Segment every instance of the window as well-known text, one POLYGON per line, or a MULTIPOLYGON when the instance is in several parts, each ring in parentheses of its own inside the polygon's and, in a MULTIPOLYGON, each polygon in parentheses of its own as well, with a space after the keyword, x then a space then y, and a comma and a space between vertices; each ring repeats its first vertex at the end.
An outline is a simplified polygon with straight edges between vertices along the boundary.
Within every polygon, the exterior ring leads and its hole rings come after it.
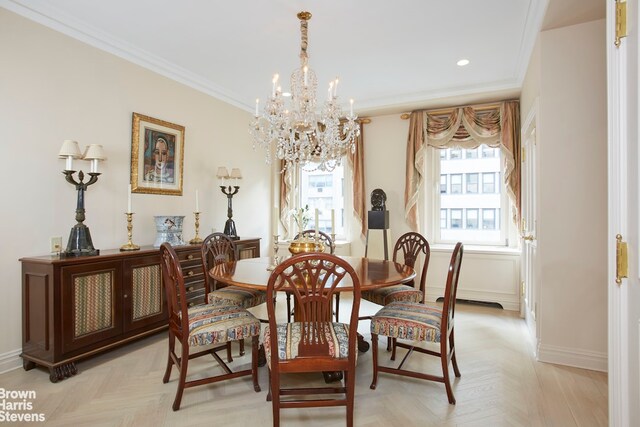
POLYGON ((466 149, 465 152, 465 158, 468 159, 474 159, 478 158, 478 150, 476 149, 466 149))
POLYGON ((457 159, 461 159, 462 157, 462 150, 460 149, 450 149, 449 158, 452 160, 457 159))
POLYGON ((434 215, 429 224, 433 231, 434 243, 453 243, 461 241, 467 244, 480 245, 506 245, 510 230, 509 220, 502 212, 509 212, 509 202, 501 177, 502 160, 500 150, 482 145, 474 150, 460 150, 463 157, 459 159, 450 153, 456 149, 439 150, 431 149, 428 154, 433 162, 432 173, 429 177, 435 185, 424 186, 429 193, 427 202, 431 208, 426 210, 434 215))
POLYGON ((489 147, 485 145, 481 146, 482 157, 484 158, 488 158, 495 157, 499 155, 498 153, 499 153, 498 149, 489 147))
POLYGON ((314 228, 314 223, 315 209, 319 209, 318 222, 318 226, 319 230, 330 234, 332 233, 331 214, 332 208, 334 213, 334 223, 336 235, 342 237, 346 235, 345 224, 345 211, 350 211, 345 208, 345 198, 344 179, 345 169, 343 161, 341 166, 337 167, 331 172, 317 170, 309 172, 302 169, 300 171, 300 206, 309 205, 311 221, 307 224, 307 228, 314 228))
POLYGON ((447 175, 440 175, 440 193, 445 194, 447 193, 447 175))
POLYGON ((470 173, 466 174, 466 193, 474 194, 478 193, 478 173, 470 173))
POLYGON ((451 193, 454 194, 458 194, 462 193, 462 174, 452 174, 451 177, 451 193))
POLYGON ((482 212, 482 226, 484 230, 491 230, 495 229, 496 211, 495 209, 483 209, 482 212))
POLYGON ((458 229, 462 228, 462 209, 451 209, 451 228, 454 229, 458 229))
POLYGON ((483 193, 495 193, 495 173, 483 173, 482 175, 483 187, 483 193))
POLYGON ((478 209, 471 209, 467 208, 466 211, 466 229, 478 229, 478 209))

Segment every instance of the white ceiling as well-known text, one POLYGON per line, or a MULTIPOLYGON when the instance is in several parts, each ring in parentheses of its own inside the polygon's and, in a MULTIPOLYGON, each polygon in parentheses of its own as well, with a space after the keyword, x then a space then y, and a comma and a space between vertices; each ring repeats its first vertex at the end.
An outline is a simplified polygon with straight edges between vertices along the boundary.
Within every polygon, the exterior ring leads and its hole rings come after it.
POLYGON ((329 81, 339 75, 340 83, 338 94, 346 107, 350 98, 355 98, 355 111, 359 115, 406 110, 449 103, 479 102, 517 96, 537 34, 541 28, 549 29, 604 17, 605 2, 601 0, 551 0, 546 17, 547 0, 403 0, 392 2, 388 0, 347 1, 343 0, 239 0, 229 1, 205 0, 120 0, 98 1, 74 0, 0 0, 1 6, 97 47, 103 49, 249 111, 253 110, 256 97, 263 99, 270 94, 272 74, 278 72, 284 80, 283 89, 287 91, 289 75, 299 65, 300 27, 296 14, 304 9, 314 15, 309 23, 309 64, 318 76, 320 100, 324 98, 329 81), (463 57, 472 61, 467 67, 458 67, 455 62, 463 57))

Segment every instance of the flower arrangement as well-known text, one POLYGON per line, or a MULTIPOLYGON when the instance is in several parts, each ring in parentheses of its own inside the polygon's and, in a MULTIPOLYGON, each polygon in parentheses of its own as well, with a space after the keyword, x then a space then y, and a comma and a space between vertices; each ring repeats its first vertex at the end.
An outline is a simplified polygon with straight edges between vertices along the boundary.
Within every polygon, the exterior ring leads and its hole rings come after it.
POLYGON ((289 213, 289 218, 293 217, 294 220, 298 228, 298 231, 301 232, 305 230, 308 224, 311 219, 310 212, 308 204, 302 208, 296 209, 292 209, 289 213))

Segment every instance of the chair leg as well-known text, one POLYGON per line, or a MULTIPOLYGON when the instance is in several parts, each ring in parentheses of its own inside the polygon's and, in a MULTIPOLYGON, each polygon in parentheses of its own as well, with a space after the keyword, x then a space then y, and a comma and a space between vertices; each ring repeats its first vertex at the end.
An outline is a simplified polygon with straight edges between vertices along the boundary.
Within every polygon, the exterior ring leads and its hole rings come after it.
POLYGON ((337 292, 335 294, 335 318, 336 322, 339 322, 339 316, 340 298, 340 294, 341 293, 337 292))
POLYGON ((389 346, 389 341, 391 341, 390 345, 391 345, 392 352, 391 359, 393 361, 395 361, 396 357, 396 348, 397 350, 396 342, 396 338, 392 338, 388 337, 388 344, 389 346))
POLYGON ((448 363, 448 344, 444 338, 441 343, 440 355, 443 374, 443 378, 447 394, 448 400, 450 404, 455 404, 456 402, 452 389, 450 381, 448 363))
POLYGON ((271 377, 271 371, 268 367, 268 380, 269 384, 267 398, 266 396, 266 401, 272 401, 272 396, 271 377))
POLYGON ((280 384, 278 375, 271 375, 270 388, 272 402, 273 420, 273 427, 279 427, 280 423, 280 417, 279 419, 280 409, 280 384))
POLYGON ((392 341, 391 337, 387 337, 387 351, 391 351, 392 347, 392 341))
POLYGON ((234 362, 233 361, 231 350, 231 342, 227 342, 226 349, 227 353, 227 357, 228 363, 234 362))
POLYGON ((253 336, 252 339, 252 363, 251 361, 252 378, 254 387, 254 391, 258 392, 261 390, 259 385, 258 378, 258 354, 259 340, 259 336, 253 336))
POLYGON ((377 385, 378 369, 378 335, 372 333, 371 336, 372 351, 373 371, 372 382, 369 389, 375 390, 377 385))
POLYGON ((291 323, 291 294, 287 292, 286 294, 287 312, 287 323, 291 323))
POLYGON ((244 339, 240 339, 242 340, 239 340, 239 355, 242 356, 245 354, 245 344, 244 339))
POLYGON ((450 350, 452 357, 452 363, 454 371, 456 377, 461 377, 461 374, 458 367, 456 356, 454 340, 454 330, 452 329, 450 336, 450 350))
POLYGON ((168 353, 168 357, 167 364, 165 372, 163 379, 163 383, 167 383, 169 380, 173 363, 174 363, 172 357, 171 357, 175 350, 175 337, 171 331, 169 332, 168 353))
POLYGON ((354 392, 355 390, 353 378, 353 374, 348 371, 344 371, 343 375, 346 389, 346 423, 347 427, 353 427, 353 422, 354 418, 353 414, 354 408, 354 392))
POLYGON ((182 352, 180 362, 180 374, 179 378, 178 387, 172 408, 174 412, 175 411, 179 410, 184 389, 185 384, 189 358, 189 348, 185 342, 182 346, 182 352))

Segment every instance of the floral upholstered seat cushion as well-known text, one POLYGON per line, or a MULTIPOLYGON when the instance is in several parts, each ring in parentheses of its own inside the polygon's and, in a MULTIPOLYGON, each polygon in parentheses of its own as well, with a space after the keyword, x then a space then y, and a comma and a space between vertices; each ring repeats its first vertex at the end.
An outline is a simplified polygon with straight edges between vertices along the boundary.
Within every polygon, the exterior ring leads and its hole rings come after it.
POLYGON ((367 291, 363 291, 361 295, 363 299, 381 305, 385 306, 393 302, 398 301, 413 302, 418 303, 422 301, 423 295, 421 291, 409 285, 395 285, 367 291))
POLYGON ((419 303, 403 302, 394 302, 385 306, 372 317, 371 324, 371 333, 395 338, 416 341, 440 342, 440 329, 442 312, 440 308, 419 303))
POLYGON ((229 341, 233 341, 255 336, 260 334, 261 326, 258 319, 245 309, 234 305, 218 305, 209 304, 205 305, 195 306, 188 309, 189 325, 189 346, 198 346, 222 343, 229 341))
POLYGON ((251 308, 266 302, 266 292, 258 290, 243 288, 236 286, 228 286, 209 293, 207 302, 210 304, 235 305, 244 308, 251 308))
MULTIPOLYGON (((298 349, 302 335, 302 327, 303 323, 299 322, 277 324, 278 354, 280 360, 290 360, 298 357, 298 349)), ((328 356, 335 358, 348 358, 348 336, 349 324, 333 322, 323 322, 324 335, 328 345, 328 356)), ((264 346, 267 362, 270 367, 271 359, 271 335, 269 326, 267 326, 264 333, 264 346)))

